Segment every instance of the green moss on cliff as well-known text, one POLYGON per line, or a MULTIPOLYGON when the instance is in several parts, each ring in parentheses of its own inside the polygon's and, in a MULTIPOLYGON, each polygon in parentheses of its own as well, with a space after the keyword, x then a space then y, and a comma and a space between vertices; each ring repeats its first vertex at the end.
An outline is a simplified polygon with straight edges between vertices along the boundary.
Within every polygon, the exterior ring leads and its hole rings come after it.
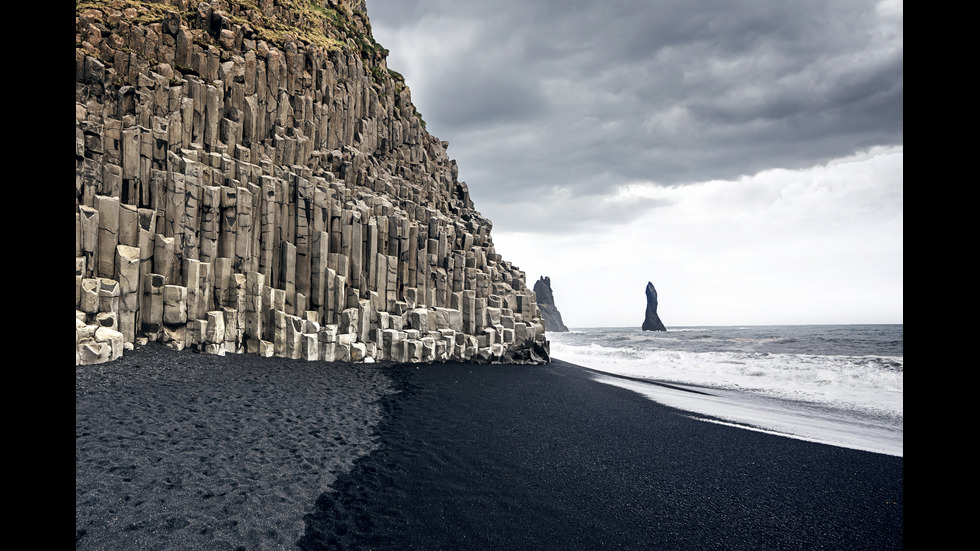
POLYGON ((167 14, 178 14, 184 17, 192 16, 194 12, 190 11, 182 13, 176 7, 166 4, 136 0, 87 0, 76 2, 76 16, 80 15, 91 10, 96 10, 102 12, 104 16, 103 22, 111 28, 116 26, 121 18, 125 18, 132 23, 144 24, 162 22, 167 14))
MULTIPOLYGON (((284 49, 287 42, 297 40, 311 46, 329 51, 342 50, 357 52, 375 86, 399 94, 406 88, 404 76, 387 68, 384 62, 390 52, 373 39, 368 15, 362 9, 363 4, 354 0, 221 0, 181 0, 172 4, 148 0, 76 0, 76 20, 79 24, 76 47, 86 54, 99 59, 105 57, 104 45, 100 47, 97 39, 86 43, 86 36, 91 37, 89 24, 100 30, 103 38, 123 25, 155 27, 159 33, 179 23, 188 27, 188 39, 206 50, 217 49, 223 62, 241 54, 237 46, 231 46, 222 31, 234 31, 236 45, 243 40, 255 43, 262 40, 273 47, 284 49)), ((153 66, 158 62, 147 52, 133 50, 134 54, 153 66)), ((198 74, 192 67, 174 66, 183 74, 198 74)), ((110 49, 130 51, 127 45, 113 44, 110 49)), ((419 114, 415 113, 424 128, 426 124, 419 114)))
MULTIPOLYGON (((340 49, 346 46, 360 52, 365 61, 377 62, 385 58, 389 52, 372 38, 367 15, 360 10, 341 4, 342 9, 328 7, 323 0, 273 0, 264 11, 256 0, 215 0, 208 3, 219 19, 240 27, 246 38, 262 40, 281 48, 290 37, 331 50, 340 49)), ((84 15, 112 29, 123 19, 131 23, 144 24, 163 23, 169 14, 176 14, 186 21, 199 17, 198 7, 203 0, 188 0, 186 12, 173 5, 141 0, 86 0, 76 2, 76 16, 84 15)))

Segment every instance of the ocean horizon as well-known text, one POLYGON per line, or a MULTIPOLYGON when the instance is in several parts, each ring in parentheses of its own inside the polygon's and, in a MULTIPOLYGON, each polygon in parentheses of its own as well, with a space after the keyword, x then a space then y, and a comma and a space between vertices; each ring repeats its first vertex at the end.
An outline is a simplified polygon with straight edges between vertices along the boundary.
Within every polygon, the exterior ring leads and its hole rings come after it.
POLYGON ((569 332, 548 332, 552 357, 594 370, 597 381, 626 388, 656 401, 683 410, 698 419, 827 444, 899 456, 903 456, 903 385, 904 353, 903 324, 828 324, 804 325, 669 326, 666 332, 643 331, 638 327, 571 328, 569 332))

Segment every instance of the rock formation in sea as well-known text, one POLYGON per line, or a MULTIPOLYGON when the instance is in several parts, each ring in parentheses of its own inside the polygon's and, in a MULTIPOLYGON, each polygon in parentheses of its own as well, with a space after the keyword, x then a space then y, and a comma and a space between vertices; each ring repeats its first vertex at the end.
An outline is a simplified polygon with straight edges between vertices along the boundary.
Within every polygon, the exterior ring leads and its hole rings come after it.
POLYGON ((448 360, 539 362, 549 359, 544 322, 524 273, 495 250, 490 223, 475 208, 443 141, 428 134, 403 77, 386 66, 387 51, 373 39, 363 0, 85 0, 76 3, 76 365, 112 360, 129 346, 149 340, 215 354, 246 353, 326 361, 362 360, 429 361, 448 360))
POLYGON ((645 291, 647 304, 646 305, 645 318, 642 326, 642 330, 647 331, 667 331, 659 317, 657 312, 658 304, 657 292, 652 283, 648 282, 645 291))
POLYGON ((535 284, 533 289, 536 296, 536 302, 541 313, 542 318, 545 323, 546 331, 559 332, 565 332, 569 331, 563 322, 560 311, 556 308, 553 291, 550 284, 550 277, 546 276, 542 276, 535 284))

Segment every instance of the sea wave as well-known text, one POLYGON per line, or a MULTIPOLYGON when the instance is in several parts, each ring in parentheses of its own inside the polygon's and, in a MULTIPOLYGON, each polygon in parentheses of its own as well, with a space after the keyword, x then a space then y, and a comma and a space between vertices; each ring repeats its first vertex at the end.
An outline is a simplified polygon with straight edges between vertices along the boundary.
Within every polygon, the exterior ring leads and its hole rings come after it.
POLYGON ((742 351, 698 352, 647 347, 642 345, 612 346, 597 343, 573 344, 566 339, 552 340, 551 351, 553 357, 590 368, 614 374, 665 382, 694 385, 704 387, 745 391, 787 399, 829 405, 840 408, 901 417, 903 410, 903 356, 836 356, 813 354, 794 354, 742 351))

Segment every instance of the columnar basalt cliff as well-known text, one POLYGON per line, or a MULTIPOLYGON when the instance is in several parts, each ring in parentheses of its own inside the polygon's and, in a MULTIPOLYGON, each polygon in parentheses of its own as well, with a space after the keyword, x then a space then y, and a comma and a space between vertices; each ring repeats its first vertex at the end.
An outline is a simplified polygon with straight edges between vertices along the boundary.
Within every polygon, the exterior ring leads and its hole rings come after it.
POLYGON ((554 295, 550 281, 550 277, 546 276, 542 276, 535 284, 533 289, 535 293, 537 303, 545 324, 546 331, 559 332, 566 332, 570 330, 564 324, 560 313, 555 304, 554 295))
POLYGON ((524 273, 496 253, 490 234, 492 224, 476 211, 444 142, 428 134, 402 77, 386 67, 386 51, 373 40, 363 0, 167 0, 103 0, 76 2, 76 365, 116 359, 127 345, 146 339, 217 354, 248 353, 327 361, 382 359, 401 361, 455 360, 537 362, 549 359, 543 321, 524 273))

